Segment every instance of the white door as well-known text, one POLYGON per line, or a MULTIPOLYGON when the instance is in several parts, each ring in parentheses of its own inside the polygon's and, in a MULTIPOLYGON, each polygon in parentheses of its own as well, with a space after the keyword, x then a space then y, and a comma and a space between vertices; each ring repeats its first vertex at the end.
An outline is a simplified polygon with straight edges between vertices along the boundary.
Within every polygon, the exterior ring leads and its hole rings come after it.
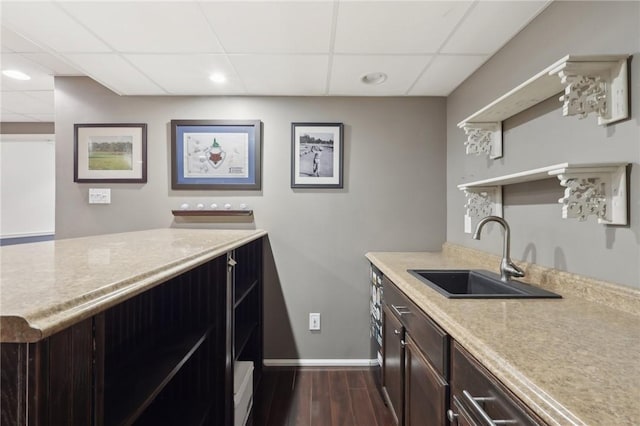
POLYGON ((55 227, 55 144, 53 135, 0 135, 0 238, 4 243, 11 242, 23 242, 53 238, 55 227))

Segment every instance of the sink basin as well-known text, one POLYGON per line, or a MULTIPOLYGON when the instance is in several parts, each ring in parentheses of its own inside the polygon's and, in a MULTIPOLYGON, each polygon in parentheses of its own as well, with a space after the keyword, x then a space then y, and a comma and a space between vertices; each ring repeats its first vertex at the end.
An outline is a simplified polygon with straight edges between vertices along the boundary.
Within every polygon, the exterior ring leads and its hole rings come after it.
POLYGON ((513 298, 561 298, 561 296, 546 290, 517 281, 502 282, 498 275, 488 271, 480 270, 407 270, 414 276, 430 287, 439 292, 448 298, 494 298, 498 299, 513 298))

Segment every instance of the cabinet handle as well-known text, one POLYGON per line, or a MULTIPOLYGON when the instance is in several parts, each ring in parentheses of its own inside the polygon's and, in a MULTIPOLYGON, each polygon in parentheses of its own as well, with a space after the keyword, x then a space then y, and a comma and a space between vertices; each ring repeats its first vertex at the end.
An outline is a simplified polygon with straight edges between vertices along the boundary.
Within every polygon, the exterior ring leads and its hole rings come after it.
POLYGON ((392 309, 400 316, 407 314, 409 314, 412 312, 405 306, 399 306, 391 305, 392 309))
POLYGON ((483 421, 489 425, 494 426, 508 424, 515 424, 518 422, 515 420, 494 420, 485 412, 483 408, 479 402, 492 401, 496 399, 493 397, 473 397, 467 390, 463 390, 463 395, 476 412, 482 417, 483 421))
POLYGON ((407 343, 406 344, 405 340, 400 340, 400 344, 403 349, 405 347, 407 343))
POLYGON ((394 334, 396 335, 400 335, 401 332, 399 330, 395 329, 394 330, 394 334))
POLYGON ((448 410, 447 411, 447 417, 448 419, 451 423, 456 422, 457 425, 457 417, 460 416, 451 409, 450 409, 448 410))
POLYGON ((228 260, 228 265, 229 267, 233 267, 237 265, 237 262, 231 257, 229 257, 228 260))

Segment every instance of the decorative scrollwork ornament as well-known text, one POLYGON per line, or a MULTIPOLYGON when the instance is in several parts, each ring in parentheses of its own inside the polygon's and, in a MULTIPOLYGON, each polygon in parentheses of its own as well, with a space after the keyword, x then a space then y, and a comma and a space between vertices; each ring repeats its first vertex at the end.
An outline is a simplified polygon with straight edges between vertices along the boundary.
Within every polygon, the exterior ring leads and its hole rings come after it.
POLYGON ((585 178, 573 177, 571 178, 561 179, 561 185, 565 187, 564 197, 558 201, 563 204, 563 218, 576 218, 581 221, 585 221, 587 217, 593 215, 600 219, 605 219, 607 206, 605 192, 605 183, 598 178, 585 178))
POLYGON ((584 118, 590 113, 594 112, 599 116, 604 118, 607 114, 607 83, 599 76, 588 76, 567 74, 561 73, 561 83, 566 84, 565 93, 560 99, 563 103, 563 114, 566 116, 578 115, 580 119, 584 118))
POLYGON ((491 153, 492 142, 492 130, 483 128, 465 126, 464 130, 468 140, 464 144, 466 147, 466 154, 474 154, 479 155, 484 153, 489 154, 491 153))
POLYGON ((465 206, 467 216, 474 217, 482 217, 489 216, 493 214, 493 204, 488 193, 483 191, 484 192, 479 192, 465 191, 465 195, 467 199, 465 206))

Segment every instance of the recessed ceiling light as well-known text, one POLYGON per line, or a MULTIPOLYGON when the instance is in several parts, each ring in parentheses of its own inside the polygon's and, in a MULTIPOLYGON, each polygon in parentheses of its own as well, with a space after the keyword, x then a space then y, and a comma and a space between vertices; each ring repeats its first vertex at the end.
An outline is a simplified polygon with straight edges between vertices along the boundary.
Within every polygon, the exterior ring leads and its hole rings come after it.
POLYGON ((14 79, 21 80, 30 80, 31 78, 30 76, 18 70, 3 70, 2 73, 6 76, 14 79))
POLYGON ((222 83, 226 82, 226 77, 224 74, 217 72, 212 74, 209 77, 211 81, 212 81, 215 83, 222 83))
POLYGON ((375 85, 381 84, 386 81, 388 75, 382 72, 373 72, 367 74, 362 77, 361 76, 361 81, 366 84, 375 85))

